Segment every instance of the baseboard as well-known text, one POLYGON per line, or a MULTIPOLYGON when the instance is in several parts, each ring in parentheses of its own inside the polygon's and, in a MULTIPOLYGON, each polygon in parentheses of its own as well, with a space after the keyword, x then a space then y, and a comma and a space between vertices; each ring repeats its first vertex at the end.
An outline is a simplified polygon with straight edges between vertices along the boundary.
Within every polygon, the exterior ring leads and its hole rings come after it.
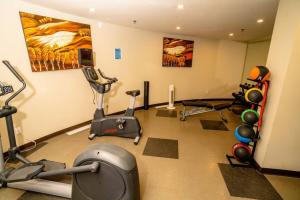
MULTIPOLYGON (((52 138, 60 135, 65 133, 79 128, 87 125, 91 123, 91 120, 88 120, 88 121, 78 124, 72 126, 55 132, 48 135, 42 137, 35 140, 37 142, 35 143, 40 143, 52 138)), ((32 142, 30 142, 19 146, 19 147, 21 151, 32 146, 32 142)), ((7 158, 8 154, 7 150, 5 153, 4 151, 4 157, 7 158)))
MULTIPOLYGON (((80 128, 87 125, 91 123, 91 120, 89 120, 82 123, 77 124, 67 128, 63 129, 42 137, 35 140, 38 143, 40 143, 52 138, 73 130, 80 128)), ((233 99, 231 98, 215 98, 211 99, 193 99, 181 100, 175 101, 175 105, 176 104, 182 103, 182 101, 194 101, 198 100, 207 101, 233 101, 233 99)), ((32 146, 32 142, 30 142, 19 146, 20 150, 23 150, 32 146)), ((161 103, 157 103, 149 105, 149 108, 155 107, 168 104, 168 102, 163 102, 161 103)), ((109 114, 110 115, 118 115, 126 113, 124 109, 123 111, 121 111, 109 114)), ((140 110, 144 109, 144 106, 139 106, 141 107, 136 107, 135 110, 140 110)), ((8 152, 4 152, 4 155, 5 159, 8 155, 8 152)))
POLYGON ((281 169, 267 168, 262 168, 254 159, 254 164, 257 170, 264 174, 275 175, 284 176, 300 178, 300 171, 285 170, 281 169))
POLYGON ((283 170, 281 169, 265 168, 263 168, 262 167, 261 172, 265 174, 275 175, 286 176, 300 178, 300 171, 283 170))

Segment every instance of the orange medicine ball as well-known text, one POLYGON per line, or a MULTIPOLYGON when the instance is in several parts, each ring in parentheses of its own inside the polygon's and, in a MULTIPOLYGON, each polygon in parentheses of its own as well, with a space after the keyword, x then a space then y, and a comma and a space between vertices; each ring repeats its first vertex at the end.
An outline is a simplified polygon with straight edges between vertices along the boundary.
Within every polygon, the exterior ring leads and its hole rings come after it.
POLYGON ((250 72, 249 77, 248 77, 250 80, 264 82, 268 80, 269 80, 271 74, 270 73, 269 69, 267 67, 263 66, 255 66, 250 72))

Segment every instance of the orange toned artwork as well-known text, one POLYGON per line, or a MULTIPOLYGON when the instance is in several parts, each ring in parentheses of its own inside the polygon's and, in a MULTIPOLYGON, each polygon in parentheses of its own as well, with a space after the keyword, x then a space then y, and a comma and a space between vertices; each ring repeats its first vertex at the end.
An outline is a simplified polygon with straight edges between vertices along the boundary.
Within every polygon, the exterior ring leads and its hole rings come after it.
POLYGON ((48 17, 28 13, 20 12, 20 16, 27 46, 28 53, 32 70, 33 72, 50 71, 82 68, 78 63, 78 48, 92 48, 91 34, 90 25, 84 24, 48 17))
POLYGON ((168 38, 164 37, 163 40, 163 56, 162 65, 165 67, 192 67, 193 50, 194 46, 194 41, 184 40, 180 39, 168 38))

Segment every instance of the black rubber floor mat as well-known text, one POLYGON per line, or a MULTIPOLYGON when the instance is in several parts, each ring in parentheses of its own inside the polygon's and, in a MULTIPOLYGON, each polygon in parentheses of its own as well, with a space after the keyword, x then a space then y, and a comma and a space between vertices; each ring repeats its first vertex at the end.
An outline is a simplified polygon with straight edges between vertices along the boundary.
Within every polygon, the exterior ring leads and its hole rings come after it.
POLYGON ((177 118, 177 111, 175 110, 157 110, 156 116, 162 117, 166 117, 177 118))
POLYGON ((17 199, 20 200, 68 200, 70 199, 55 196, 42 194, 41 193, 29 192, 25 192, 22 196, 17 199))
POLYGON ((143 155, 152 156, 169 158, 178 159, 178 140, 167 139, 155 138, 151 138, 149 137, 146 144, 143 154, 143 155))
POLYGON ((270 183, 265 176, 261 174, 255 170, 251 168, 237 167, 233 167, 228 164, 219 163, 219 167, 223 177, 228 189, 231 196, 256 199, 263 200, 282 200, 281 196, 278 193, 270 183))
POLYGON ((200 121, 202 125, 203 129, 214 130, 228 131, 229 130, 225 125, 223 122, 224 121, 210 120, 200 120, 200 121))

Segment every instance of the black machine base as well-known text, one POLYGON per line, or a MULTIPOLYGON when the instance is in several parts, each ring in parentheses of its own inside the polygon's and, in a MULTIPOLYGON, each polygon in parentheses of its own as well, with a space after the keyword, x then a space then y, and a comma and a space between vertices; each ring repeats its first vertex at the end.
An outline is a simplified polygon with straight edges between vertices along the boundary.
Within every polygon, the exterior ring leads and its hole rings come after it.
POLYGON ((139 122, 136 117, 121 116, 114 116, 112 117, 93 120, 91 126, 91 131, 89 137, 90 140, 94 139, 94 137, 99 136, 97 137, 104 136, 115 136, 134 139, 134 144, 136 144, 137 145, 141 137, 142 130, 140 125, 139 122))
POLYGON ((252 168, 256 168, 254 164, 254 162, 252 158, 250 161, 243 163, 237 163, 238 161, 237 162, 233 162, 233 160, 236 160, 234 156, 230 155, 227 155, 226 153, 226 157, 232 167, 241 167, 252 168))

